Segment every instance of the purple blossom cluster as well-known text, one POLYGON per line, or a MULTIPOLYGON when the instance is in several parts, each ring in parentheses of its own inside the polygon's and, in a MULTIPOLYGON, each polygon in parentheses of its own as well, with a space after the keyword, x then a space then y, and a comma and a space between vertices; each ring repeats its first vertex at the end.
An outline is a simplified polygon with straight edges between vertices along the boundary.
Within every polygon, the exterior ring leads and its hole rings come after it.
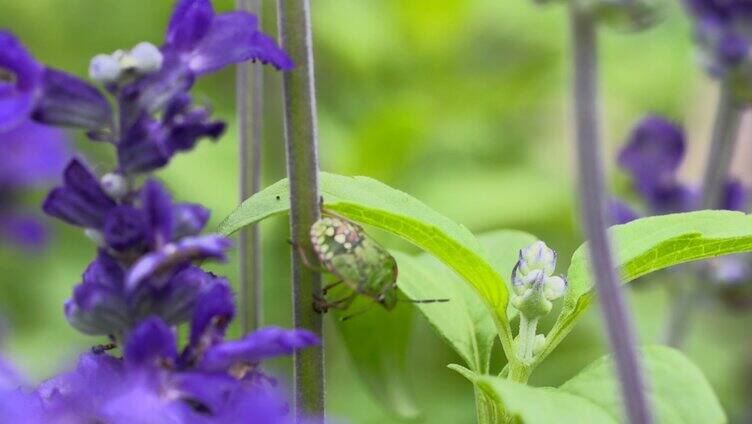
MULTIPOLYGON (((285 423, 286 401, 271 379, 260 370, 260 361, 319 343, 311 332, 267 327, 237 340, 225 340, 225 331, 235 315, 234 301, 229 282, 195 265, 206 260, 225 260, 232 241, 217 234, 202 235, 210 211, 198 204, 175 202, 162 184, 147 174, 165 166, 176 153, 192 149, 201 138, 217 139, 224 132, 225 124, 212 118, 210 108, 194 103, 188 91, 198 77, 236 63, 252 60, 268 63, 283 71, 294 65, 273 39, 260 31, 255 16, 240 11, 216 15, 209 0, 180 0, 174 9, 162 47, 142 42, 130 50, 94 57, 88 73, 104 90, 63 72, 38 63, 12 34, 0 31, 0 129, 12 126, 29 131, 58 131, 41 125, 81 128, 92 141, 112 144, 117 156, 116 168, 100 177, 79 158, 72 159, 63 170, 62 184, 49 193, 43 204, 44 213, 80 228, 97 244, 97 254, 63 308, 71 325, 85 334, 109 337, 110 341, 81 356, 76 369, 51 379, 32 391, 0 386, 0 422, 49 423, 97 422, 116 423, 285 423), (190 328, 184 346, 178 346, 177 327, 184 324, 190 328), (110 354, 119 346, 122 356, 110 354)), ((38 158, 34 166, 56 173, 61 167, 38 158)), ((28 137, 16 141, 22 154, 45 156, 41 151, 25 152, 28 137)), ((0 196, 5 178, 5 158, 0 156, 0 196)), ((40 138, 49 144, 61 145, 48 135, 40 138)), ((28 180, 33 183, 41 174, 29 171, 28 180)), ((7 178, 23 182, 23 171, 7 178)))
MULTIPOLYGON (((644 202, 642 215, 625 202, 614 198, 610 204, 614 223, 625 223, 644 215, 650 216, 693 211, 700 209, 701 193, 700 188, 679 181, 678 171, 684 159, 686 150, 686 142, 683 130, 675 124, 657 115, 646 116, 635 126, 628 138, 627 144, 620 150, 617 161, 618 166, 629 175, 634 189, 644 202)), ((747 196, 745 188, 738 179, 730 178, 725 183, 721 209, 743 211, 747 208, 747 196)))
POLYGON ((746 0, 685 0, 686 8, 695 20, 695 34, 696 40, 701 49, 703 63, 711 74, 720 78, 724 78, 730 74, 742 75, 744 69, 748 70, 751 58, 750 49, 752 42, 752 3, 746 0))
MULTIPOLYGON (((627 144, 620 150, 617 161, 618 166, 629 175, 633 188, 642 201, 640 213, 628 203, 618 198, 612 198, 610 204, 612 222, 622 224, 640 217, 685 212, 701 209, 701 188, 681 182, 677 172, 684 159, 686 151, 686 142, 684 133, 680 127, 660 116, 652 115, 646 117, 637 124, 629 136, 627 144)), ((708 275, 711 280, 728 284, 747 282, 752 275, 752 267, 748 255, 735 255, 704 262, 700 271, 708 275)), ((748 207, 748 200, 747 190, 738 179, 730 178, 725 182, 720 209, 739 211, 746 211, 748 207)))

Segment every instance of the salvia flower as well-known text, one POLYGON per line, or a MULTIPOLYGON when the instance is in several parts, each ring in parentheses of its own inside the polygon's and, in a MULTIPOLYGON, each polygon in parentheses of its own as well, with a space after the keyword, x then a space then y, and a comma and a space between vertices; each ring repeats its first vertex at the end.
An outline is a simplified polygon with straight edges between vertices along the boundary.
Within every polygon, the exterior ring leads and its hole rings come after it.
MULTIPOLYGON (((692 211, 701 208, 701 198, 699 188, 683 182, 678 178, 678 170, 684 159, 686 148, 685 135, 680 127, 660 116, 650 115, 641 120, 629 135, 627 143, 620 151, 617 163, 630 177, 634 189, 643 201, 639 212, 625 201, 612 197, 610 204, 612 223, 623 224, 643 216, 659 215, 692 211)), ((737 255, 704 262, 701 271, 713 281, 729 284, 742 282, 749 279, 749 256, 737 255)), ((725 183, 719 209, 741 211, 746 211, 748 200, 746 189, 738 179, 729 178, 725 183)))
POLYGON ((512 272, 512 284, 515 295, 512 299, 512 305, 529 318, 536 318, 547 314, 553 307, 552 301, 556 300, 564 294, 567 288, 567 282, 563 277, 553 275, 556 265, 556 253, 540 240, 519 251, 519 258, 512 272))
MULTIPOLYGON (((682 129, 675 124, 658 115, 650 115, 641 120, 632 131, 626 144, 619 153, 617 163, 630 177, 633 186, 644 202, 646 215, 660 215, 670 213, 686 212, 699 209, 701 200, 699 189, 679 180, 678 170, 684 160, 686 149, 686 141, 682 129)), ((744 186, 737 179, 729 179, 725 184, 721 209, 746 211, 747 197, 744 186)), ((616 223, 625 223, 637 218, 639 214, 624 202, 618 199, 612 199, 611 210, 613 214, 612 220, 616 223)))

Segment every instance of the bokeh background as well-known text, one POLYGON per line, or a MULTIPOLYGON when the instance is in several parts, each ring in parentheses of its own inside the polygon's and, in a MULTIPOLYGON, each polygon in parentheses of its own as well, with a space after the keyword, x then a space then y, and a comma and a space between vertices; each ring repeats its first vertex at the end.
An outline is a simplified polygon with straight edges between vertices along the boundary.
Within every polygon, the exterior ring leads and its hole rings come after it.
MULTIPOLYGON (((565 272, 569 256, 582 241, 576 215, 569 103, 569 51, 566 12, 561 6, 540 7, 527 0, 313 0, 316 71, 322 169, 342 174, 371 176, 407 192, 476 232, 509 227, 534 233, 560 252, 559 272, 565 272)), ((682 170, 688 180, 699 179, 717 93, 715 85, 699 69, 692 44, 690 24, 677 1, 667 1, 660 26, 637 34, 603 30, 600 45, 608 162, 614 190, 625 191, 625 179, 612 167, 615 153, 633 124, 647 112, 659 112, 684 125, 689 134, 689 159, 682 170)), ((5 319, 4 352, 37 381, 71 364, 80 351, 103 341, 81 335, 66 324, 61 307, 95 252, 92 243, 78 230, 53 223, 54 240, 44 253, 27 253, 0 246, 0 311, 5 319)), ((0 0, 0 27, 15 32, 41 61, 84 77, 90 57, 147 40, 159 45, 173 3, 167 0, 0 0)), ((236 120, 234 114, 234 72, 230 69, 204 79, 193 92, 215 106, 216 114, 230 123, 230 130, 217 144, 203 142, 194 152, 177 156, 170 167, 159 174, 180 200, 202 202, 213 210, 213 228, 238 204, 236 120)), ((749 315, 709 301, 699 311, 687 351, 705 372, 734 422, 747 414, 752 368, 752 347, 748 341, 749 315)), ((470 423, 475 418, 470 384, 444 366, 459 359, 432 331, 421 317, 414 319, 407 374, 427 423, 470 423)), ((328 403, 332 415, 357 424, 399 422, 370 397, 365 385, 359 380, 334 331, 328 331, 328 403)), ((264 320, 271 325, 291 325, 287 220, 280 218, 263 223, 264 320)), ((533 376, 533 385, 558 385, 606 351, 597 308, 592 308, 567 341, 533 376)), ((284 177, 279 74, 266 70, 263 160, 264 186, 284 177)), ((629 290, 643 344, 658 341, 667 302, 660 278, 629 290)), ((113 164, 112 150, 72 135, 71 143, 102 171, 113 164)), ((264 28, 276 35, 276 1, 263 0, 264 28)), ((237 258, 212 268, 236 282, 237 258)), ((740 152, 733 167, 745 179, 752 153, 740 152)), ((216 0, 215 7, 222 12, 234 7, 230 0, 216 0)), ((282 360, 272 365, 280 374, 289 371, 289 362, 282 360)), ((747 118, 741 130, 747 142, 752 134, 747 118)), ((39 192, 28 200, 39 205, 45 193, 39 192)), ((385 244, 412 249, 382 236, 385 244)))

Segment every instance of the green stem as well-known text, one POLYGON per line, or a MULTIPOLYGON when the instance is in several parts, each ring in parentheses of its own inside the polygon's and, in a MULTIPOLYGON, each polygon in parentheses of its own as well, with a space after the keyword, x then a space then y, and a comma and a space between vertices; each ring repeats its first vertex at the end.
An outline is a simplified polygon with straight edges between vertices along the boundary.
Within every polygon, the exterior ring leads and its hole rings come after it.
MULTIPOLYGON (((261 64, 253 63, 244 63, 237 66, 236 100, 239 126, 239 186, 241 202, 260 190, 261 170, 262 107, 263 99, 263 73, 261 64)), ((254 224, 240 229, 238 246, 241 331, 245 334, 260 327, 262 313, 261 257, 260 246, 260 234, 258 225, 254 224)), ((237 0, 237 8, 255 14, 258 18, 261 26, 261 9, 260 0, 237 0)))
POLYGON ((498 419, 499 415, 493 402, 478 388, 474 386, 474 392, 476 409, 477 423, 480 424, 501 424, 500 420, 498 419))
POLYGON ((517 342, 517 354, 520 361, 527 365, 528 364, 532 363, 533 357, 533 351, 535 344, 537 325, 539 320, 538 318, 528 319, 524 314, 520 314, 519 327, 519 332, 517 342))
MULTIPOLYGON (((279 31, 282 47, 288 53, 295 64, 295 68, 283 75, 285 132, 288 179, 290 187, 290 221, 292 242, 309 252, 311 248, 308 233, 311 226, 320 216, 319 201, 317 132, 310 8, 310 0, 278 0, 279 31)), ((322 346, 302 350, 295 353, 293 382, 296 420, 300 422, 313 419, 323 423, 325 408, 324 385, 324 361, 322 315, 314 310, 312 304, 314 296, 321 296, 321 275, 305 265, 297 249, 292 249, 293 299, 293 322, 295 327, 310 330, 322 340, 322 346)))

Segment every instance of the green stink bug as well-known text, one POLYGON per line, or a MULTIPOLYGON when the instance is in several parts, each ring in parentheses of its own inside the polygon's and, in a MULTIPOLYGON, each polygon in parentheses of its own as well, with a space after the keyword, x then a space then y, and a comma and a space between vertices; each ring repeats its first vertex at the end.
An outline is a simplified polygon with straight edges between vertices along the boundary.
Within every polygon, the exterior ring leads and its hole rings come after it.
MULTIPOLYGON (((353 292, 344 298, 329 302, 322 298, 315 299, 314 307, 321 312, 326 312, 329 308, 346 309, 359 294, 372 299, 387 310, 392 310, 400 300, 397 295, 398 291, 397 285, 398 267, 395 259, 387 250, 366 234, 361 226, 344 218, 325 211, 323 216, 311 226, 309 236, 315 253, 324 271, 333 274, 338 280, 322 289, 324 294, 333 287, 343 283, 353 292)), ((444 302, 448 299, 417 300, 403 299, 408 302, 420 303, 444 302)))

